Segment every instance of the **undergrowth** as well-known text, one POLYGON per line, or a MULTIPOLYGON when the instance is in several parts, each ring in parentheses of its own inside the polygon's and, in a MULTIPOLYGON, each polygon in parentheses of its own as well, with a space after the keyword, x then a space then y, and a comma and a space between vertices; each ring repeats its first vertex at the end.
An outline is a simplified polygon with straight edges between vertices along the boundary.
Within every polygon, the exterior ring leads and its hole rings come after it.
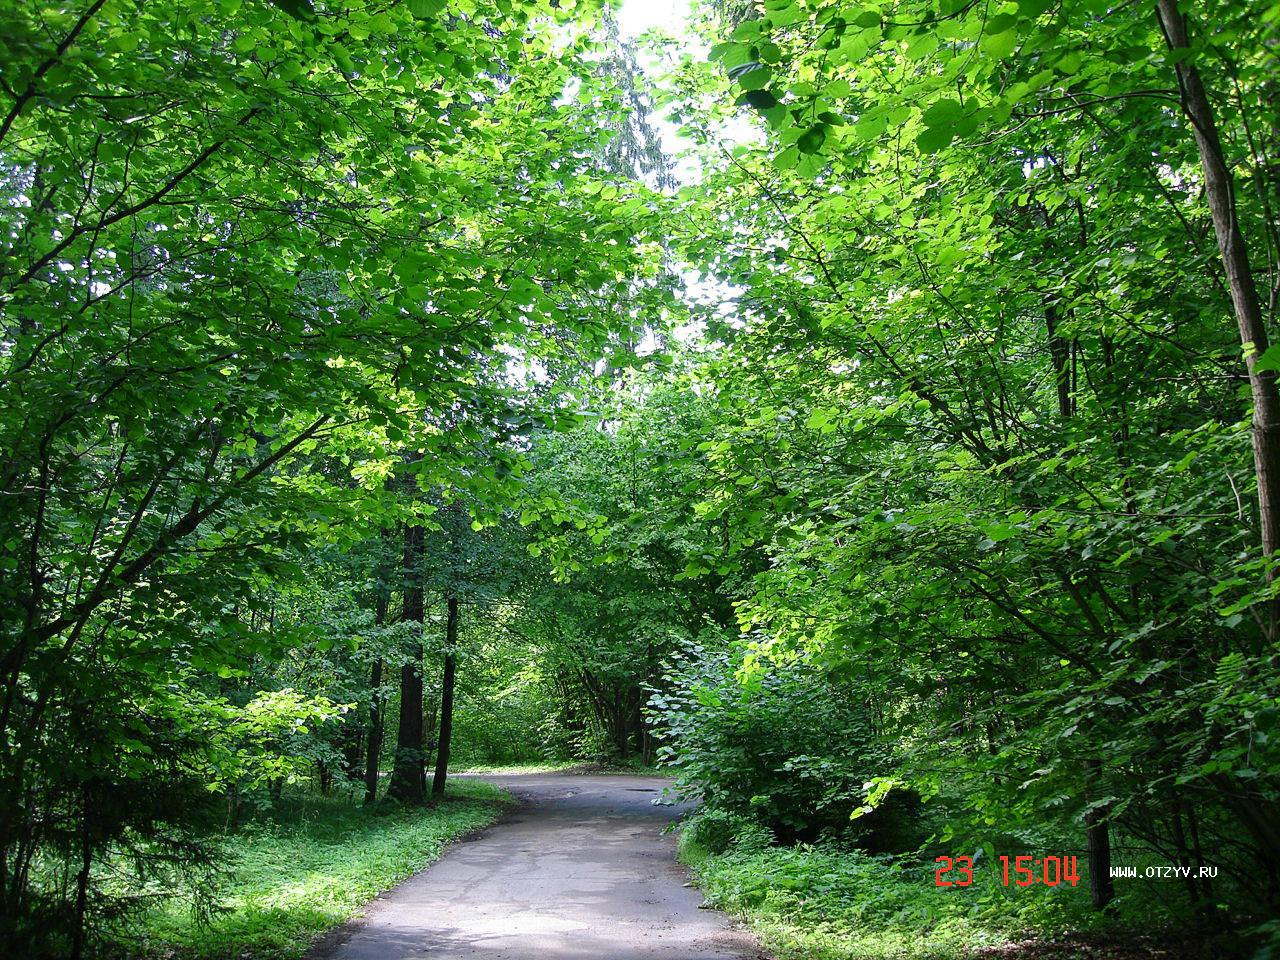
POLYGON ((1115 908, 1104 916, 1092 911, 1085 879, 1076 886, 1004 888, 999 865, 979 857, 971 887, 937 888, 934 875, 935 864, 917 856, 897 856, 822 845, 775 846, 766 831, 739 823, 730 836, 715 815, 689 820, 680 835, 680 854, 712 905, 743 918, 778 960, 956 960, 979 957, 1133 959, 1142 958, 1224 958, 1251 955, 1252 949, 1234 940, 1171 939, 1167 932, 1186 920, 1144 886, 1117 889, 1115 908))
POLYGON ((243 825, 222 842, 227 865, 216 881, 215 896, 220 906, 209 922, 201 922, 192 911, 190 898, 179 893, 159 901, 126 936, 131 956, 211 960, 251 957, 255 960, 289 960, 300 957, 318 936, 356 915, 370 899, 437 859, 448 843, 495 820, 510 796, 492 786, 478 781, 452 781, 444 801, 428 807, 360 806, 351 797, 327 798, 312 796, 289 801, 243 825))

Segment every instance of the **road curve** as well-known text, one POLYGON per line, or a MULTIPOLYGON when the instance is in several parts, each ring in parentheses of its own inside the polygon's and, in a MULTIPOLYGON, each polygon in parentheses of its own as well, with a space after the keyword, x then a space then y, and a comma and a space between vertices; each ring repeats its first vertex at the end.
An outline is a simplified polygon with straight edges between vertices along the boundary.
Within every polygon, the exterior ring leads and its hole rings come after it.
POLYGON ((523 800, 518 810, 481 834, 448 850, 443 858, 373 901, 362 918, 346 925, 311 953, 311 960, 744 960, 764 957, 755 940, 719 912, 703 909, 703 899, 675 859, 674 839, 661 831, 683 808, 652 804, 669 781, 652 777, 560 774, 485 777, 523 800))

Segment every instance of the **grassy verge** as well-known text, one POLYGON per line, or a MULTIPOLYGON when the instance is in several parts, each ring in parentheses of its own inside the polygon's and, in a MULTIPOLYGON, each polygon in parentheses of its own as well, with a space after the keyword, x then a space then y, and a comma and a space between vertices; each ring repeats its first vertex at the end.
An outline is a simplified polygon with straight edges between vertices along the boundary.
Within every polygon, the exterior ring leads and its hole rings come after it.
POLYGON ((495 776, 512 775, 540 774, 575 771, 581 769, 584 764, 574 761, 533 761, 526 763, 504 764, 477 764, 460 769, 458 773, 470 775, 491 775, 495 776))
POLYGON ((718 855, 711 852, 684 833, 681 838, 680 855, 713 905, 743 918, 778 960, 858 960, 865 958, 947 958, 964 957, 966 946, 998 944, 1001 938, 956 918, 937 916, 937 905, 910 887, 889 862, 851 854, 787 848, 732 849, 718 855))
POLYGON ((680 854, 713 905, 743 918, 778 960, 952 960, 964 958, 1133 960, 1221 958, 1250 955, 1240 943, 1191 939, 1175 932, 1179 926, 1144 889, 1121 891, 1114 915, 1103 918, 1091 910, 1085 885, 1005 889, 992 868, 982 872, 970 888, 936 888, 932 866, 850 851, 740 843, 721 853, 712 853, 687 831, 681 835, 680 854))
POLYGON ((669 772, 652 766, 646 766, 640 763, 607 763, 576 761, 536 761, 527 763, 499 765, 473 765, 459 771, 464 774, 494 776, 557 773, 612 774, 655 776, 669 776, 669 772))
POLYGON ((288 960, 300 957, 316 937, 356 915, 370 899, 438 858, 448 843, 497 819, 509 797, 490 785, 474 782, 453 782, 443 803, 425 808, 362 808, 350 798, 309 798, 284 805, 275 814, 252 821, 226 841, 227 868, 218 881, 218 898, 223 908, 208 925, 199 925, 180 896, 164 902, 145 917, 139 950, 143 956, 205 960, 251 957, 255 960, 288 960))

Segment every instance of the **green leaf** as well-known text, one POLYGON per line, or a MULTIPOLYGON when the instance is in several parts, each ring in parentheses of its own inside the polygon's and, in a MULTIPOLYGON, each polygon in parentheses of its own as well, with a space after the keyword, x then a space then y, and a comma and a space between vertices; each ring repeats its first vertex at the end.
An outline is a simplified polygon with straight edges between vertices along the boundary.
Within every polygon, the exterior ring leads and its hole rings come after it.
POLYGON ((315 19, 315 11, 311 0, 269 0, 274 4, 291 16, 298 20, 307 21, 315 19))
POLYGON ((779 102, 776 96, 770 90, 751 90, 739 97, 735 102, 739 105, 747 105, 759 111, 764 111, 778 106, 779 102))
POLYGON ((770 41, 765 41, 758 44, 758 49, 760 60, 766 63, 774 64, 780 62, 782 55, 782 50, 778 45, 770 41))
POLYGON ((816 124, 804 132, 797 141, 796 146, 801 154, 815 154, 820 150, 827 137, 827 126, 823 124, 816 124))
POLYGON ((952 141, 955 135, 954 130, 947 127, 928 127, 916 137, 917 147, 924 153, 935 153, 947 147, 952 141))
POLYGON ((734 80, 740 88, 750 91, 760 90, 767 86, 774 74, 771 68, 762 64, 754 64, 733 76, 734 80))
POLYGON ((1078 51, 1073 50, 1068 52, 1057 60, 1053 67, 1060 72, 1067 75, 1072 75, 1079 71, 1083 62, 1083 55, 1078 51))
POLYGON ((983 527, 982 532, 992 541, 997 543, 1013 537, 1018 534, 1018 529, 1002 523, 994 523, 983 527))
POLYGON ((989 33, 984 36, 979 47, 990 56, 1003 59, 1011 55, 1015 51, 1017 39, 1014 31, 1010 29, 997 33, 989 33))
POLYGON ((774 159, 774 165, 780 170, 789 170, 795 167, 799 159, 799 151, 796 145, 792 145, 779 152, 774 159))
POLYGON ((719 61, 728 69, 739 67, 753 60, 751 53, 751 47, 747 44, 735 42, 726 42, 713 45, 709 54, 709 59, 713 61, 719 61))
POLYGON ((963 109, 958 100, 950 98, 945 98, 931 104, 923 113, 922 118, 928 127, 933 127, 954 125, 962 115, 963 109))
POLYGON ((1041 15, 1045 12, 1057 2, 1057 0, 1018 0, 1018 14, 1027 18, 1035 18, 1041 15))
POLYGON ((1257 358, 1254 363, 1254 370, 1257 372, 1280 371, 1280 344, 1270 346, 1270 347, 1257 358))

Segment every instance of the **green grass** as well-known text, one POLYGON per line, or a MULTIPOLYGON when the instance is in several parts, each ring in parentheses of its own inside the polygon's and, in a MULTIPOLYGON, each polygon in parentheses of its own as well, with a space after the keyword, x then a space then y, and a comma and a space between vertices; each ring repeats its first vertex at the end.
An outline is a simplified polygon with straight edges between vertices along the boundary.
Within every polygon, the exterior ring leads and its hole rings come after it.
POLYGON ((163 901, 145 917, 139 949, 143 956, 205 960, 229 960, 248 956, 258 960, 288 960, 300 957, 315 938, 354 916, 375 896, 438 858, 449 842, 496 820, 510 796, 485 783, 454 781, 444 802, 423 808, 361 807, 353 798, 309 798, 285 805, 276 814, 251 821, 225 841, 226 869, 218 884, 218 898, 223 908, 208 925, 199 925, 182 896, 163 901))
POLYGON ((473 765, 457 771, 464 774, 501 776, 508 775, 531 775, 553 773, 611 774, 654 776, 669 776, 670 772, 651 766, 646 766, 639 762, 623 764, 616 762, 601 763, 574 760, 570 761, 533 761, 526 763, 488 765, 484 764, 473 765))
POLYGON ((854 854, 832 853, 815 849, 768 847, 712 853, 685 833, 681 835, 680 854, 713 905, 742 918, 779 960, 853 960, 899 958, 938 960, 965 956, 967 947, 997 944, 1004 939, 977 925, 951 916, 935 891, 918 890, 886 861, 854 854))
POLYGON ((698 842, 694 829, 681 833, 680 855, 713 905, 741 917, 779 960, 958 960, 975 957, 1133 960, 1176 955, 1190 958, 1239 956, 1229 945, 1235 941, 1193 943, 1181 937, 1179 923, 1142 889, 1119 890, 1115 913, 1105 918, 1091 909, 1086 886, 1004 888, 993 867, 976 873, 973 887, 940 889, 934 885, 933 865, 822 847, 779 847, 748 839, 716 855, 698 842), (1186 947, 1185 952, 1167 952, 1175 943, 1186 947))
POLYGON ((574 771, 583 768, 583 763, 576 761, 532 761, 524 763, 502 764, 475 764, 456 771, 461 774, 502 776, 505 775, 530 775, 574 771))

